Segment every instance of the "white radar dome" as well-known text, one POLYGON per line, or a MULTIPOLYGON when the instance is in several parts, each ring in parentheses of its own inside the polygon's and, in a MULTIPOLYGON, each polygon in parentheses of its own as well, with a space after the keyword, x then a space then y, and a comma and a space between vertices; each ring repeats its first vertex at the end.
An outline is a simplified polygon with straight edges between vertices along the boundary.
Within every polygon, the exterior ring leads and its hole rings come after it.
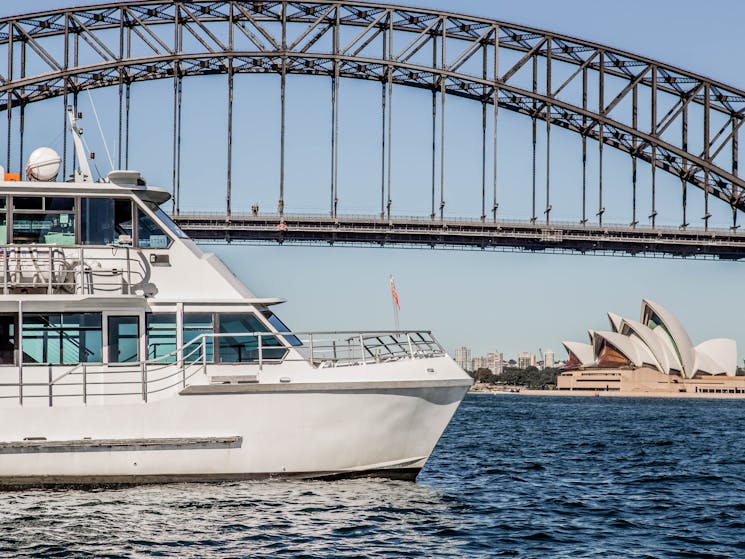
POLYGON ((30 155, 26 167, 26 176, 28 180, 45 182, 55 180, 60 170, 61 159, 58 153, 53 149, 46 147, 42 147, 35 149, 30 155))

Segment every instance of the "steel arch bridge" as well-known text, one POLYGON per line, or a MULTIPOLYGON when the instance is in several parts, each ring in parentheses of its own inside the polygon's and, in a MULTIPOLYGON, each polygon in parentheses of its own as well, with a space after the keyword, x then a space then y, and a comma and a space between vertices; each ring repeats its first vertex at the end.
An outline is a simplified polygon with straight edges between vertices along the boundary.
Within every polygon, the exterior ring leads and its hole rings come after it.
MULTIPOLYGON (((745 210, 745 180, 738 169, 740 132, 745 118, 745 91, 656 61, 583 40, 490 19, 376 3, 332 1, 138 0, 51 11, 0 19, 0 92, 0 106, 7 118, 6 164, 24 166, 25 108, 43 100, 60 97, 60 127, 65 107, 77 105, 81 91, 112 86, 118 90, 118 167, 129 167, 130 91, 137 82, 162 79, 173 80, 173 190, 175 218, 196 238, 216 240, 286 241, 385 244, 700 256, 740 259, 745 256, 745 235, 738 233, 738 215, 745 210), (280 75, 279 170, 276 213, 261 216, 233 210, 233 91, 235 74, 271 73, 280 75), (286 77, 291 74, 325 76, 331 78, 331 167, 327 216, 293 216, 285 213, 285 166, 286 77), (225 211, 218 216, 181 213, 181 84, 187 76, 227 75, 227 103, 225 211), (344 77, 381 83, 380 206, 363 219, 339 212, 339 83, 344 77), (391 161, 394 84, 432 92, 431 196, 426 200, 430 219, 404 219, 394 213, 391 161), (451 196, 445 173, 448 98, 456 96, 481 105, 481 204, 475 220, 446 218, 444 211, 451 196), (500 220, 500 182, 498 128, 504 110, 524 115, 532 126, 532 183, 525 190, 531 200, 531 213, 520 223, 500 220), (551 132, 560 127, 581 137, 581 203, 575 223, 560 223, 552 219, 551 132), (623 226, 605 224, 604 151, 612 147, 631 158, 630 195, 632 222, 623 226), (659 172, 680 180, 681 226, 666 229, 657 224, 659 172), (689 227, 688 197, 691 192, 704 196, 703 228, 689 227), (731 209, 731 228, 712 230, 710 204, 715 201, 731 209), (650 225, 641 225, 637 202, 642 195, 651 197, 650 225), (651 192, 642 194, 638 186, 638 163, 649 167, 651 192), (545 181, 538 181, 538 137, 545 145, 545 181), (588 153, 595 149, 597 182, 588 181, 588 153), (591 196, 599 211, 590 216, 588 200, 591 196)), ((64 131, 64 172, 74 164, 64 131)))

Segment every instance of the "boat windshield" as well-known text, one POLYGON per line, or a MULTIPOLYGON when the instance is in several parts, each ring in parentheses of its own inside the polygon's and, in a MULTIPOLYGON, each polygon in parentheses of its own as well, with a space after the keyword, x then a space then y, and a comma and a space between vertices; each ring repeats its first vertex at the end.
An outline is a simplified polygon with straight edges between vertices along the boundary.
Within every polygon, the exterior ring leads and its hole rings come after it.
MULTIPOLYGON (((281 321, 277 315, 272 312, 267 310, 262 313, 269 323, 280 333, 285 333, 290 332, 290 329, 281 321)), ((293 347, 302 346, 302 342, 294 335, 285 336, 284 337, 293 347)))
POLYGON ((158 206, 149 202, 148 207, 154 212, 156 216, 167 228, 179 238, 185 239, 189 238, 171 218, 158 206))

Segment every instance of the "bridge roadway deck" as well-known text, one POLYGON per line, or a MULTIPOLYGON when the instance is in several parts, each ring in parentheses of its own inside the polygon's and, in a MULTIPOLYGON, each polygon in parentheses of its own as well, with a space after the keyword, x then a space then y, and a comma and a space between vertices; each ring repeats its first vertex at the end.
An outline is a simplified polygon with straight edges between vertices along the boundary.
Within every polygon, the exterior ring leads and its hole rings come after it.
POLYGON ((410 217, 381 218, 377 216, 347 216, 334 218, 321 215, 215 214, 182 212, 174 217, 175 222, 194 240, 224 242, 252 242, 354 244, 371 246, 453 248, 592 253, 648 256, 691 257, 736 260, 745 258, 745 234, 726 229, 656 228, 613 225, 605 226, 573 223, 543 223, 446 219, 446 220, 410 217))

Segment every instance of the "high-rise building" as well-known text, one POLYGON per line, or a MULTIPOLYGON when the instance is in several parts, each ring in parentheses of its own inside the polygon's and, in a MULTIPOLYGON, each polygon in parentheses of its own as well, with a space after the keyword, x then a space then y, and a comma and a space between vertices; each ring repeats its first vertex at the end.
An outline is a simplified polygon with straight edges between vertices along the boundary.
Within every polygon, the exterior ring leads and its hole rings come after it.
POLYGON ((483 356, 477 356, 472 359, 472 370, 475 371, 480 370, 478 369, 488 368, 487 362, 487 358, 483 356))
POLYGON ((530 357, 530 365, 534 367, 537 367, 538 361, 537 357, 535 354, 531 354, 530 357))
POLYGON ((486 359, 486 366, 491 370, 493 374, 496 374, 496 369, 497 353, 495 352, 491 352, 487 354, 486 359))
POLYGON ((455 355, 455 361, 459 367, 465 370, 471 370, 472 364, 471 353, 471 349, 465 346, 460 347, 456 348, 455 355))
POLYGON ((553 368, 555 365, 555 353, 551 350, 549 349, 544 352, 544 368, 553 368))
POLYGON ((528 368, 531 364, 533 356, 528 352, 523 352, 518 355, 517 360, 517 367, 520 369, 524 369, 528 368))

